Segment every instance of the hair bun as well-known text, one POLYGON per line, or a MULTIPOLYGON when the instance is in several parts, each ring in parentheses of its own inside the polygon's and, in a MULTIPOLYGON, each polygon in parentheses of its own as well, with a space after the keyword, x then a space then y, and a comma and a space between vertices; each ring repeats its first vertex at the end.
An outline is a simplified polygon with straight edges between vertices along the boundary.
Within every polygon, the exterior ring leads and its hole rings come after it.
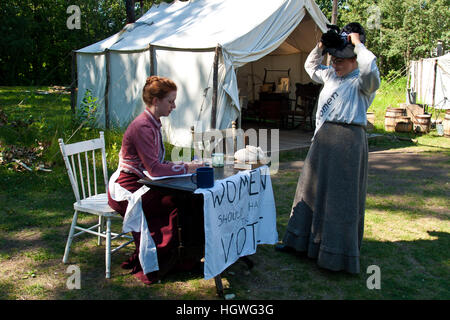
POLYGON ((159 81, 160 79, 160 77, 158 76, 149 76, 146 80, 146 85, 150 85, 152 82, 159 81))
POLYGON ((142 93, 144 102, 148 105, 152 104, 152 99, 155 97, 162 99, 171 91, 177 90, 176 84, 171 80, 165 77, 153 75, 154 76, 149 76, 146 80, 142 93))

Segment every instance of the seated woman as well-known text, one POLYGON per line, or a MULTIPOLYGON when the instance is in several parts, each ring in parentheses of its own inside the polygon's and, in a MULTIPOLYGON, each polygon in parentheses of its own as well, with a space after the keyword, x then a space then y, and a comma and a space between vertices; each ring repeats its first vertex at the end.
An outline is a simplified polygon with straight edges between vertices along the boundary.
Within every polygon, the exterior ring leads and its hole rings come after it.
POLYGON ((125 215, 135 204, 130 202, 133 194, 143 193, 140 197, 143 212, 152 238, 141 238, 141 232, 132 232, 136 248, 134 254, 120 266, 125 269, 131 269, 132 274, 146 284, 153 283, 177 266, 177 250, 178 238, 176 222, 178 211, 174 197, 170 195, 164 195, 154 189, 149 190, 137 181, 144 176, 145 169, 152 177, 176 175, 194 172, 202 163, 182 163, 176 164, 164 160, 165 150, 162 139, 160 118, 168 116, 172 110, 176 108, 175 101, 177 93, 177 87, 173 81, 167 78, 152 76, 147 78, 143 91, 143 100, 146 105, 145 110, 131 122, 124 134, 119 159, 119 168, 111 178, 108 193, 108 204, 126 219, 125 215), (140 246, 147 252, 148 246, 142 247, 140 239, 149 240, 156 248, 158 270, 145 274, 139 258, 140 246))

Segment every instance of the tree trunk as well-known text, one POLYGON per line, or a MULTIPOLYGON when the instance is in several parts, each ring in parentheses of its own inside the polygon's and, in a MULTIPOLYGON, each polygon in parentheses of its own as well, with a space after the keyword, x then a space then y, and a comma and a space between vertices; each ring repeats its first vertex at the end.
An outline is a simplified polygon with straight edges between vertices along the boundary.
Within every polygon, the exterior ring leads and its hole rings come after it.
MULTIPOLYGON (((378 67, 381 73, 384 74, 384 62, 383 55, 380 54, 378 58, 379 60, 378 67)), ((379 52, 381 53, 383 50, 383 37, 381 27, 380 25, 380 48, 379 52)))
MULTIPOLYGON (((331 23, 333 25, 337 25, 337 21, 338 7, 338 0, 333 0, 332 12, 332 16, 331 23)), ((331 62, 331 57, 332 56, 328 55, 327 60, 327 65, 330 66, 331 62)))
POLYGON ((338 0, 333 0, 332 15, 332 17, 331 24, 336 25, 337 23, 338 7, 338 0))
POLYGON ((135 21, 135 9, 134 11, 135 4, 135 0, 126 0, 126 7, 127 23, 134 23, 135 21))

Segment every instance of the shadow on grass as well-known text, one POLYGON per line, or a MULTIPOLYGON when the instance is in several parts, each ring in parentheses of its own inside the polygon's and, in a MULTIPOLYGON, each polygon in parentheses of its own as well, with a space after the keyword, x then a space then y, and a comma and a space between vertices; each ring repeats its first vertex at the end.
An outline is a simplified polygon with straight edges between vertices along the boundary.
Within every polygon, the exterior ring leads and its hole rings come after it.
POLYGON ((73 213, 73 207, 74 197, 67 176, 62 175, 62 169, 47 173, 28 172, 20 173, 9 172, 6 168, 1 168, 0 174, 2 174, 5 184, 0 188, 5 189, 0 196, 1 210, 5 213, 0 216, 0 229, 9 232, 13 232, 32 227, 37 227, 58 226, 66 219, 71 217, 73 213))
POLYGON ((302 299, 441 299, 448 299, 450 295, 448 284, 448 264, 449 254, 447 248, 450 243, 450 234, 445 232, 429 232, 429 235, 437 238, 432 240, 399 241, 389 242, 364 239, 361 251, 361 274, 354 275, 343 272, 335 272, 317 267, 316 260, 307 258, 305 254, 289 254, 276 252, 270 245, 263 253, 259 252, 251 258, 255 261, 255 268, 246 276, 244 266, 236 264, 229 268, 234 273, 227 277, 231 288, 242 295, 237 298, 252 299, 295 300, 302 299), (367 281, 371 273, 367 273, 367 268, 372 265, 379 265, 381 272, 381 290, 368 290, 367 281))
POLYGON ((448 208, 450 196, 450 186, 448 183, 450 176, 450 168, 448 157, 444 154, 434 154, 431 156, 424 153, 419 154, 398 152, 390 152, 388 153, 374 153, 369 156, 369 179, 367 195, 368 198, 367 209, 388 210, 408 212, 417 215, 431 215, 443 219, 450 219, 450 214, 448 208), (382 198, 384 201, 370 201, 371 197, 382 198), (441 212, 433 207, 440 207, 444 208, 441 212))
MULTIPOLYGON (((312 299, 450 299, 448 283, 448 267, 450 240, 450 234, 445 232, 428 231, 428 235, 434 239, 419 239, 411 241, 380 241, 369 238, 364 238, 361 253, 361 274, 353 275, 342 272, 333 272, 318 267, 315 260, 307 258, 303 255, 294 255, 275 252, 273 246, 267 245, 259 246, 256 254, 250 257, 255 265, 250 271, 244 263, 238 261, 222 273, 225 285, 225 293, 235 293, 237 299, 287 300, 312 299), (367 280, 370 275, 366 271, 370 265, 377 265, 381 271, 381 290, 371 290, 367 289, 367 280)), ((112 279, 104 279, 104 247, 93 245, 94 240, 82 240, 74 246, 68 265, 61 264, 65 236, 58 240, 58 236, 64 236, 60 231, 54 239, 44 237, 31 240, 14 240, 16 248, 48 248, 54 253, 45 259, 34 260, 33 266, 38 275, 36 279, 40 279, 45 272, 50 278, 56 269, 59 273, 57 285, 54 289, 44 291, 44 295, 36 298, 57 300, 76 299, 97 300, 196 299, 218 299, 213 279, 205 281, 201 273, 185 272, 168 275, 160 283, 149 286, 143 285, 125 270, 120 269, 119 264, 126 259, 126 253, 118 253, 112 257, 112 279), (82 275, 81 290, 68 290, 66 284, 69 274, 63 274, 69 264, 75 264, 80 267, 82 275), (62 243, 55 246, 58 241, 62 243)), ((9 299, 16 297, 20 280, 2 278, 0 282, 1 293, 0 298, 9 299)), ((36 289, 41 285, 35 284, 36 289)))
POLYGON ((384 299, 431 299, 435 300, 440 299, 446 300, 450 298, 449 276, 448 278, 449 270, 448 262, 450 258, 450 253, 448 249, 450 245, 450 235, 448 232, 428 231, 428 235, 434 239, 430 240, 426 239, 419 239, 411 241, 384 241, 382 242, 371 239, 364 239, 361 251, 362 263, 366 268, 370 265, 376 265, 380 267, 381 272, 382 286, 380 292, 384 299))
MULTIPOLYGON (((274 251, 272 246, 259 246, 256 254, 250 258, 255 262, 255 266, 249 273, 245 264, 237 262, 223 273, 224 282, 228 283, 224 293, 235 293, 238 299, 288 300, 307 299, 446 299, 450 298, 447 284, 450 235, 446 232, 428 232, 435 239, 429 240, 420 239, 411 241, 379 241, 368 238, 364 239, 361 254, 361 272, 358 276, 339 272, 331 272, 317 267, 314 260, 282 254, 274 251), (366 286, 368 275, 366 271, 369 265, 378 265, 381 269, 381 290, 368 290, 366 286)), ((61 259, 63 253, 67 229, 62 227, 58 230, 43 230, 39 239, 8 239, 16 249, 12 254, 20 254, 21 250, 40 249, 43 257, 34 255, 33 269, 38 270, 38 280, 44 272, 50 278, 55 269, 60 274, 58 284, 55 288, 44 293, 39 299, 94 299, 104 300, 189 299, 218 299, 213 280, 204 281, 201 274, 181 273, 170 275, 159 284, 145 286, 124 270, 120 269, 119 264, 126 259, 126 254, 120 252, 112 257, 112 278, 108 280, 104 278, 104 246, 98 247, 94 244, 95 237, 82 237, 74 243, 69 263, 79 265, 82 271, 82 290, 70 290, 66 288, 66 281, 69 276, 64 274, 68 265, 62 264, 61 259)), ((16 296, 20 280, 14 279, 8 280, 2 279, 0 283, 2 299, 12 299, 16 296)), ((285 231, 286 222, 279 227, 281 237, 285 231)), ((5 238, 0 240, 3 248, 5 238)))

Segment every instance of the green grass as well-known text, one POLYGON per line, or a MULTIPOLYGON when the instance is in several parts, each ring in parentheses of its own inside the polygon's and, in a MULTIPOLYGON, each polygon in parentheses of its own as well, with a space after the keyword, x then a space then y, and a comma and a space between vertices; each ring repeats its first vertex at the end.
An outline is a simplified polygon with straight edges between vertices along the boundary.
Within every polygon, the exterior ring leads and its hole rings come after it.
POLYGON ((380 87, 377 92, 374 100, 370 107, 369 106, 368 112, 375 112, 376 118, 375 127, 379 129, 384 128, 384 119, 386 108, 391 107, 399 107, 399 103, 404 103, 406 98, 405 91, 406 93, 406 78, 401 78, 392 82, 382 79, 380 87))
MULTIPOLYGON (((426 135, 406 134, 385 134, 383 130, 385 107, 404 101, 404 84, 401 80, 393 85, 383 84, 372 108, 377 113, 376 132, 384 135, 369 142, 371 150, 384 150, 417 155, 416 161, 397 164, 395 155, 382 165, 394 168, 390 170, 373 168, 370 172, 366 206, 365 232, 361 254, 361 273, 357 275, 328 272, 319 268, 313 260, 274 252, 273 246, 261 245, 252 259, 256 266, 249 272, 243 263, 238 262, 223 273, 225 293, 233 293, 240 299, 449 299, 450 202, 450 139, 437 136, 435 130, 426 135), (366 285, 367 275, 365 271, 369 265, 377 265, 381 267, 382 290, 369 290, 366 285)), ((133 250, 128 248, 112 256, 112 279, 104 279, 104 248, 97 246, 95 237, 84 236, 74 241, 69 263, 78 265, 82 271, 82 290, 68 290, 66 268, 61 262, 68 230, 71 222, 73 195, 57 142, 59 136, 74 142, 98 136, 98 129, 84 128, 79 130, 70 110, 70 96, 60 94, 41 95, 35 92, 48 88, 22 87, 0 87, 0 106, 8 118, 8 124, 0 126, 0 153, 10 146, 36 147, 40 141, 45 145, 44 153, 35 160, 50 166, 53 172, 33 171, 16 171, 17 166, 9 163, 0 166, 0 299, 216 299, 214 280, 204 280, 201 274, 187 273, 171 275, 160 283, 150 286, 143 285, 119 266, 133 250)), ((303 161, 307 153, 304 149, 280 154, 280 170, 272 179, 277 212, 277 227, 280 239, 284 235, 301 169, 285 166, 303 161)), ((106 131, 106 137, 109 171, 116 169, 123 131, 106 131)), ((95 217, 83 215, 80 221, 87 223, 95 221, 95 217)), ((113 222, 114 229, 121 229, 121 220, 113 222)), ((169 156, 171 146, 167 146, 169 156)))
MULTIPOLYGON (((375 128, 374 133, 385 133, 384 129, 384 125, 386 110, 389 107, 400 107, 400 104, 405 103, 406 99, 406 78, 399 78, 393 81, 389 81, 385 79, 382 79, 380 87, 377 92, 374 100, 367 112, 374 112, 375 116, 375 128)), ((443 120, 446 113, 441 110, 436 111, 432 108, 427 108, 426 111, 432 114, 432 119, 438 119, 443 120)), ((418 136, 414 133, 394 133, 397 135, 407 137, 413 137, 418 136)), ((437 136, 436 130, 432 130, 435 136, 437 136)))
MULTIPOLYGON (((441 299, 450 295, 448 287, 450 262, 448 256, 450 240, 449 183, 448 174, 450 154, 442 150, 426 153, 420 151, 420 147, 413 146, 402 150, 419 153, 419 160, 433 162, 433 167, 440 168, 439 175, 416 179, 423 176, 420 172, 405 174, 402 166, 393 170, 374 170, 369 173, 369 185, 366 205, 365 232, 361 254, 361 262, 362 274, 355 276, 323 272, 315 269, 314 262, 304 258, 282 257, 275 253, 276 264, 292 273, 292 284, 284 287, 286 291, 291 291, 292 298, 325 299, 441 299), (364 283, 368 277, 364 272, 369 265, 379 265, 382 273, 382 290, 368 290, 364 283)), ((272 179, 276 198, 278 218, 278 228, 284 234, 292 199, 296 186, 292 185, 299 175, 293 176, 291 170, 282 170, 272 179)), ((425 166, 421 164, 413 167, 418 171, 425 166)), ((395 143, 391 142, 391 146, 395 147, 395 143)))

